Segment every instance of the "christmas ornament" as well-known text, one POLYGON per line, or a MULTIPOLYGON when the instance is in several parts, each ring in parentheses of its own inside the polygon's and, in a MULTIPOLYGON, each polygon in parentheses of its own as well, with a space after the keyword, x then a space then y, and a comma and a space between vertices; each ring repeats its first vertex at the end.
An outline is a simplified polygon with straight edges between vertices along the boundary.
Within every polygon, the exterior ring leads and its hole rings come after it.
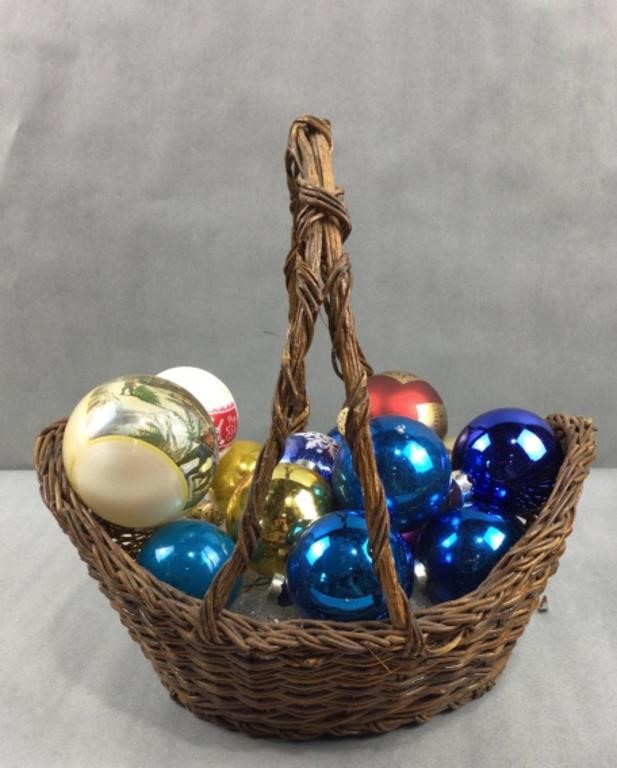
POLYGON ((416 556, 426 569, 425 592, 434 603, 455 599, 475 589, 485 578, 505 553, 524 534, 524 528, 517 518, 509 514, 503 514, 496 508, 476 503, 475 504, 450 511, 442 516, 430 521, 424 528, 416 547, 416 556))
POLYGON ((211 489, 201 501, 186 513, 186 517, 192 519, 196 519, 208 522, 218 527, 224 524, 225 516, 218 503, 211 489))
MULTIPOLYGON (((291 550, 287 564, 288 589, 294 603, 303 616, 316 619, 347 621, 359 621, 383 619, 387 617, 387 607, 369 550, 368 532, 363 512, 346 510, 333 512, 322 517, 308 527, 291 550)), ((400 535, 390 532, 390 543, 398 578, 405 592, 409 597, 413 587, 413 556, 400 535)))
POLYGON ((235 440, 220 460, 214 476, 213 489, 216 499, 221 511, 225 512, 230 498, 237 487, 244 478, 253 474, 261 448, 258 442, 243 440, 235 440))
POLYGON ((63 444, 63 461, 71 486, 95 513, 106 520, 124 527, 154 527, 180 517, 202 499, 210 487, 218 458, 216 434, 209 415, 191 394, 169 381, 151 376, 124 376, 98 386, 83 398, 72 413, 66 426, 63 444))
POLYGON ((432 429, 441 437, 445 437, 447 430, 447 413, 441 397, 431 384, 414 374, 397 371, 389 371, 371 376, 368 380, 368 392, 370 404, 369 414, 373 418, 385 415, 396 415, 418 420, 432 429))
POLYGON ((338 427, 334 427, 327 433, 329 437, 333 439, 336 443, 339 448, 346 442, 343 436, 338 427))
POLYGON ((445 444, 446 449, 451 456, 453 449, 456 439, 456 437, 452 436, 447 436, 443 438, 444 446, 445 444))
MULTIPOLYGON (((333 496, 329 484, 314 471, 299 465, 279 463, 274 470, 262 513, 260 517, 261 535, 252 559, 252 566, 258 573, 268 576, 283 572, 289 550, 302 531, 312 522, 333 509, 333 496)), ((252 478, 247 476, 232 495, 227 508, 226 525, 228 533, 235 539, 239 536, 240 523, 248 497, 252 478)))
POLYGON ((334 438, 319 432, 310 431, 292 434, 287 438, 281 462, 301 465, 313 470, 330 482, 335 458, 339 448, 339 444, 334 438))
POLYGON ((403 532, 400 534, 406 543, 411 552, 413 553, 415 552, 418 540, 423 529, 423 527, 419 527, 410 531, 403 532))
POLYGON ((543 505, 550 494, 563 459, 563 453, 559 442, 548 422, 532 412, 516 408, 500 408, 482 414, 471 421, 459 435, 454 446, 452 458, 453 468, 462 474, 458 478, 471 484, 473 498, 521 514, 530 515, 536 513, 543 505))
MULTIPOLYGON (((398 416, 383 416, 371 420, 370 425, 378 472, 384 488, 392 528, 399 532, 412 530, 442 511, 447 496, 450 483, 450 460, 443 444, 433 431, 418 421, 398 416)), ((363 505, 361 486, 353 468, 351 450, 345 443, 339 451, 335 462, 332 483, 339 505, 343 508, 361 509, 363 505)))
MULTIPOLYGON (((207 591, 214 577, 230 556, 234 547, 234 542, 224 533, 210 523, 199 520, 178 520, 161 527, 146 541, 138 557, 138 562, 157 578, 194 597, 202 598, 207 591)), ((228 605, 237 597, 240 584, 240 579, 234 588, 228 605)))
POLYGON ((188 366, 180 366, 165 370, 157 375, 162 378, 167 379, 189 391, 202 405, 207 411, 211 417, 215 427, 221 452, 226 450, 235 438, 238 427, 238 410, 233 396, 230 390, 218 377, 207 371, 199 368, 188 366))

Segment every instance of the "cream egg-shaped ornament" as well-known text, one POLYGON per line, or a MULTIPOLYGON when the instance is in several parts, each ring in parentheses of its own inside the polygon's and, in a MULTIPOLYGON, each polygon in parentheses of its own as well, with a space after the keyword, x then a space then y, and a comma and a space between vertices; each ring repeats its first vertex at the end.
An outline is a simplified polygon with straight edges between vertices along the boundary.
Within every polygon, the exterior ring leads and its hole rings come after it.
POLYGON ((191 366, 177 366, 161 372, 156 376, 169 380, 190 392, 202 405, 211 417, 215 427, 221 452, 225 451, 230 445, 236 436, 238 428, 238 410, 234 397, 226 384, 213 374, 206 370, 191 366))
POLYGON ((143 375, 121 377, 97 386, 79 402, 67 422, 63 442, 63 461, 70 484, 83 501, 101 518, 123 527, 155 527, 179 518, 203 499, 211 486, 219 455, 216 433, 211 418, 199 402, 184 389, 165 379, 143 375))

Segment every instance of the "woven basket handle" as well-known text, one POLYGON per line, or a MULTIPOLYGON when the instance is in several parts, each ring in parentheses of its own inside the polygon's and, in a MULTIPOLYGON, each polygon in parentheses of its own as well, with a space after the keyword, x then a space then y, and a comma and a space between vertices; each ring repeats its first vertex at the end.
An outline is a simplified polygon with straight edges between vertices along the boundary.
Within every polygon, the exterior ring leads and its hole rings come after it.
POLYGON ((247 568, 260 533, 258 510, 263 508, 273 470, 280 459, 288 434, 305 429, 309 413, 305 376, 305 357, 312 341, 315 323, 322 304, 326 311, 332 344, 332 362, 335 372, 344 380, 348 412, 345 437, 351 448, 354 466, 361 482, 371 551, 377 574, 385 594, 391 621, 396 628, 408 631, 410 643, 417 648, 423 647, 423 639, 406 597, 398 581, 389 544, 389 521, 382 485, 378 477, 369 426, 367 376, 372 372, 357 341, 353 314, 350 306, 351 276, 349 259, 341 246, 351 230, 349 215, 342 201, 343 193, 335 184, 331 163, 332 141, 329 121, 303 115, 291 127, 286 157, 286 167, 293 223, 291 248, 285 264, 285 276, 289 299, 289 323, 273 402, 270 432, 258 459, 236 547, 231 557, 217 576, 203 602, 201 616, 209 634, 218 640, 217 618, 227 601, 237 579, 247 568))

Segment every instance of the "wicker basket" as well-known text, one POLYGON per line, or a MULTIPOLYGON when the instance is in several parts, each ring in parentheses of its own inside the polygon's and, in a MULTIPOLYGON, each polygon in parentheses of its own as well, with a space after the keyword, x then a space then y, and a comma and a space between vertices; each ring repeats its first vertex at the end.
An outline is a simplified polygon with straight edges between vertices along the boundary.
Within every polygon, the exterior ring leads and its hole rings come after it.
POLYGON ((462 598, 414 613, 397 582, 388 542, 388 517, 371 447, 366 382, 371 371, 357 342, 350 302, 351 280, 349 260, 341 246, 350 230, 350 220, 332 173, 330 124, 324 120, 303 116, 291 126, 286 163, 293 221, 292 246, 284 267, 289 300, 289 324, 273 404, 271 429, 260 456, 236 548, 202 602, 181 593, 141 569, 134 559, 149 532, 115 528, 98 519, 79 499, 67 481, 62 462, 63 420, 41 432, 35 445, 35 462, 43 498, 134 639, 138 642, 173 698, 198 716, 253 734, 299 739, 389 731, 405 724, 424 722, 437 713, 460 706, 491 688, 539 602, 549 576, 555 572, 573 523, 576 503, 596 449, 591 420, 560 414, 548 417, 563 442, 566 457, 549 501, 521 539, 476 590, 462 598), (305 389, 305 360, 318 314, 323 309, 328 318, 334 370, 344 380, 348 410, 346 432, 362 482, 373 560, 389 606, 390 622, 343 623, 295 619, 277 622, 261 621, 224 608, 234 582, 246 568, 259 534, 257 510, 263 505, 270 475, 280 456, 287 434, 304 429, 310 411, 305 389))

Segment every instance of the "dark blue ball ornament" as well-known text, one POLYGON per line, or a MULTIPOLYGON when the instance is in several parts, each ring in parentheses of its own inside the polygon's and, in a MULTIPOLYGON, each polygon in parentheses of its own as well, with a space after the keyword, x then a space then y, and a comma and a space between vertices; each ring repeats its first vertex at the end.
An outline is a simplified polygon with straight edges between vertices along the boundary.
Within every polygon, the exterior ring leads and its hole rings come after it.
MULTIPOLYGON (((160 527, 144 544, 137 561, 159 579, 194 597, 202 598, 207 591, 215 575, 229 558, 234 547, 233 540, 213 525, 201 520, 181 519, 160 527)), ((240 579, 232 593, 229 604, 236 598, 240 584, 240 579)))
POLYGON ((416 557, 426 568, 425 592, 430 599, 436 603, 455 599, 475 589, 488 575, 501 558, 524 533, 524 528, 517 518, 487 505, 475 504, 453 510, 429 522, 422 531, 416 549, 416 557))
MULTIPOLYGON (((360 511, 345 510, 330 513, 312 523, 297 541, 288 558, 287 565, 287 579, 288 589, 294 603, 303 616, 316 619, 344 621, 358 621, 382 619, 387 617, 387 605, 369 551, 368 532, 364 515, 360 511)), ((393 531, 390 535, 390 544, 399 581, 407 595, 411 594, 413 587, 413 556, 401 536, 393 531)))
POLYGON ((534 413, 519 408, 500 408, 485 413, 472 420, 458 436, 453 449, 452 464, 471 485, 471 498, 517 513, 529 515, 535 514, 544 504, 550 494, 563 459, 561 445, 547 421, 534 413))
POLYGON ((286 441, 281 463, 299 464, 315 471, 328 481, 331 479, 334 462, 339 449, 339 444, 333 437, 319 432, 310 431, 290 434, 286 441))
MULTIPOLYGON (((444 507, 450 484, 451 464, 446 448, 436 434, 421 422, 403 417, 387 415, 371 419, 370 426, 378 472, 384 488, 392 528, 397 531, 404 532, 414 529, 441 512, 444 507)), ((348 445, 344 444, 337 455, 332 479, 333 489, 342 508, 363 508, 363 497, 359 480, 353 469, 351 451, 348 445)))

